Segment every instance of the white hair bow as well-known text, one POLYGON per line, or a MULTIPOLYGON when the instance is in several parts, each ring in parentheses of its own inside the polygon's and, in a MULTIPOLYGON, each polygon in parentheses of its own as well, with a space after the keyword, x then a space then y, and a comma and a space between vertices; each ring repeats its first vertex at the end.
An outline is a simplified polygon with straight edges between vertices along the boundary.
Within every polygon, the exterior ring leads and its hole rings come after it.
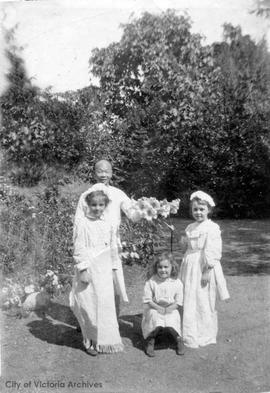
POLYGON ((100 183, 96 183, 87 190, 87 194, 91 194, 89 193, 96 191, 101 191, 106 195, 107 195, 110 200, 109 195, 109 190, 108 186, 104 185, 106 184, 100 183))
POLYGON ((191 202, 194 198, 198 198, 209 203, 210 206, 213 207, 215 206, 215 203, 212 197, 208 194, 202 191, 197 191, 193 193, 192 193, 190 197, 191 202))

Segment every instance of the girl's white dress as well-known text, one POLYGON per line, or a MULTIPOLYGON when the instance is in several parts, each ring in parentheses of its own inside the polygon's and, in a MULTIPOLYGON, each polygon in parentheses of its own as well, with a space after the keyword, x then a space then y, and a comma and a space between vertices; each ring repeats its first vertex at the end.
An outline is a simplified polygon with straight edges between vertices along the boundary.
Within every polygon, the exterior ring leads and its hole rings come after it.
POLYGON ((221 300, 229 299, 229 295, 220 262, 222 249, 222 243, 219 225, 208 219, 201 223, 194 222, 185 229, 186 234, 187 250, 184 256, 180 269, 180 278, 184 286, 183 317, 183 322, 182 326, 183 332, 183 339, 186 346, 194 348, 210 344, 215 343, 218 329, 217 314, 215 307, 216 293, 218 293, 221 300), (214 267, 210 271, 210 282, 205 287, 201 287, 202 270, 204 266, 214 267))
POLYGON ((164 315, 159 313, 158 311, 149 307, 148 302, 153 301, 162 306, 168 305, 176 302, 180 307, 183 303, 183 286, 180 280, 178 279, 169 278, 164 281, 159 278, 158 275, 153 275, 145 284, 143 298, 144 309, 143 312, 142 327, 143 337, 146 339, 150 334, 153 331, 158 327, 172 327, 181 336, 181 324, 180 315, 178 310, 174 310, 171 312, 164 315))
MULTIPOLYGON (((116 235, 112 227, 104 218, 96 219, 89 217, 82 217, 76 223, 74 229, 74 258, 76 263, 72 289, 70 295, 70 305, 79 322, 82 332, 85 347, 89 348, 92 343, 99 352, 114 352, 121 351, 123 347, 119 331, 115 307, 113 279, 113 269, 117 270, 122 269, 121 261, 118 255, 116 235), (80 281, 80 271, 87 269, 91 276, 91 280, 89 284, 85 284, 80 281)), ((127 300, 125 292, 118 288, 123 300, 127 300)))

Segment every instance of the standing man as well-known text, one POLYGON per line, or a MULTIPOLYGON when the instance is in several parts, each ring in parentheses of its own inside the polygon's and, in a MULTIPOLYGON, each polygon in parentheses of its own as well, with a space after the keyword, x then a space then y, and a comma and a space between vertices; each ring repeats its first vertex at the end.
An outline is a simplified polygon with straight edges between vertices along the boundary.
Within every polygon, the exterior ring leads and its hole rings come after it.
MULTIPOLYGON (((112 177, 113 172, 112 167, 109 161, 105 160, 99 160, 95 165, 95 178, 97 183, 102 183, 108 187, 109 197, 111 202, 106 209, 105 216, 112 224, 118 231, 121 221, 121 210, 128 216, 128 210, 130 206, 131 202, 127 195, 121 190, 117 188, 110 185, 110 181, 112 177)), ((75 215, 75 221, 82 216, 83 210, 87 209, 87 205, 84 199, 88 192, 88 190, 81 195, 77 208, 75 215)))
MULTIPOLYGON (((95 165, 95 178, 98 183, 103 183, 108 189, 108 194, 110 201, 104 213, 104 218, 111 223, 117 234, 119 249, 121 245, 119 233, 119 229, 121 221, 121 210, 128 216, 128 210, 131 204, 131 201, 123 191, 109 184, 113 173, 111 163, 106 160, 100 160, 95 165)), ((128 298, 126 292, 122 267, 119 269, 114 271, 115 299, 117 315, 119 317, 120 307, 120 297, 127 302, 128 298)), ((83 217, 88 207, 85 198, 89 191, 85 191, 80 197, 75 215, 74 225, 83 217)))

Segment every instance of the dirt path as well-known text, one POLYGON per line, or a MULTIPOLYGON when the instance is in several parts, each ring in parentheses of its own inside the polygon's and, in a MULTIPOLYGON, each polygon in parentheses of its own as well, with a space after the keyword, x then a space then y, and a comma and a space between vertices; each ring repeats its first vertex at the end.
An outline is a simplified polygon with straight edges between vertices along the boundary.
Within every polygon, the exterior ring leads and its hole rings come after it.
POLYGON ((232 298, 229 304, 223 303, 218 305, 219 315, 219 327, 218 344, 195 350, 187 349, 184 357, 177 357, 173 349, 157 349, 155 358, 149 358, 144 355, 139 326, 141 309, 141 297, 143 282, 140 269, 136 267, 125 267, 125 273, 130 300, 130 304, 122 308, 120 326, 125 348, 125 352, 114 355, 102 355, 92 359, 83 350, 80 335, 74 329, 74 320, 68 308, 63 304, 55 303, 48 311, 46 315, 32 315, 24 319, 18 319, 2 314, 2 367, 1 392, 20 392, 24 393, 43 392, 75 393, 96 392, 116 393, 120 392, 157 393, 161 392, 178 393, 250 393, 270 391, 270 276, 227 277, 228 285, 232 298))

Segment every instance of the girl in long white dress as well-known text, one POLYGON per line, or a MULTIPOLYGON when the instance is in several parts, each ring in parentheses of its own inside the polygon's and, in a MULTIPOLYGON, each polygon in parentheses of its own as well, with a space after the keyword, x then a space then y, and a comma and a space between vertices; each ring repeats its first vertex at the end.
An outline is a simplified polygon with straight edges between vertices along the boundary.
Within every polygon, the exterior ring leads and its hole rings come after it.
POLYGON ((197 191, 190 196, 192 215, 195 221, 187 227, 185 231, 186 235, 182 240, 186 248, 185 254, 180 269, 180 278, 184 286, 183 311, 183 339, 186 346, 193 348, 216 343, 218 327, 217 312, 215 306, 217 292, 220 299, 225 300, 229 298, 229 294, 227 288, 220 261, 222 250, 222 245, 221 234, 219 226, 211 220, 208 216, 215 204, 211 196, 201 191, 197 191))
POLYGON ((144 288, 143 301, 144 306, 142 324, 142 328, 143 336, 146 340, 146 344, 145 351, 147 355, 151 357, 155 356, 154 348, 155 342, 155 338, 162 333, 170 334, 175 340, 177 347, 176 352, 179 356, 184 354, 184 348, 181 336, 181 328, 179 308, 182 304, 183 298, 183 286, 181 282, 178 278, 178 266, 171 253, 164 253, 156 259, 153 267, 154 273, 150 279, 146 283, 144 288))
MULTIPOLYGON (((114 293, 114 285, 113 281, 116 276, 115 272, 122 269, 121 262, 118 253, 118 247, 117 236, 112 225, 104 219, 103 213, 109 201, 104 185, 97 185, 85 195, 85 200, 89 209, 85 213, 85 215, 76 221, 74 229, 74 258, 76 263, 75 270, 75 275, 72 288, 70 295, 70 305, 79 322, 83 337, 83 342, 87 353, 95 357, 100 352, 111 353, 123 350, 123 346, 119 332, 115 306, 114 293)), ((124 282, 116 281, 118 292, 122 294, 122 300, 127 301, 124 282)))

